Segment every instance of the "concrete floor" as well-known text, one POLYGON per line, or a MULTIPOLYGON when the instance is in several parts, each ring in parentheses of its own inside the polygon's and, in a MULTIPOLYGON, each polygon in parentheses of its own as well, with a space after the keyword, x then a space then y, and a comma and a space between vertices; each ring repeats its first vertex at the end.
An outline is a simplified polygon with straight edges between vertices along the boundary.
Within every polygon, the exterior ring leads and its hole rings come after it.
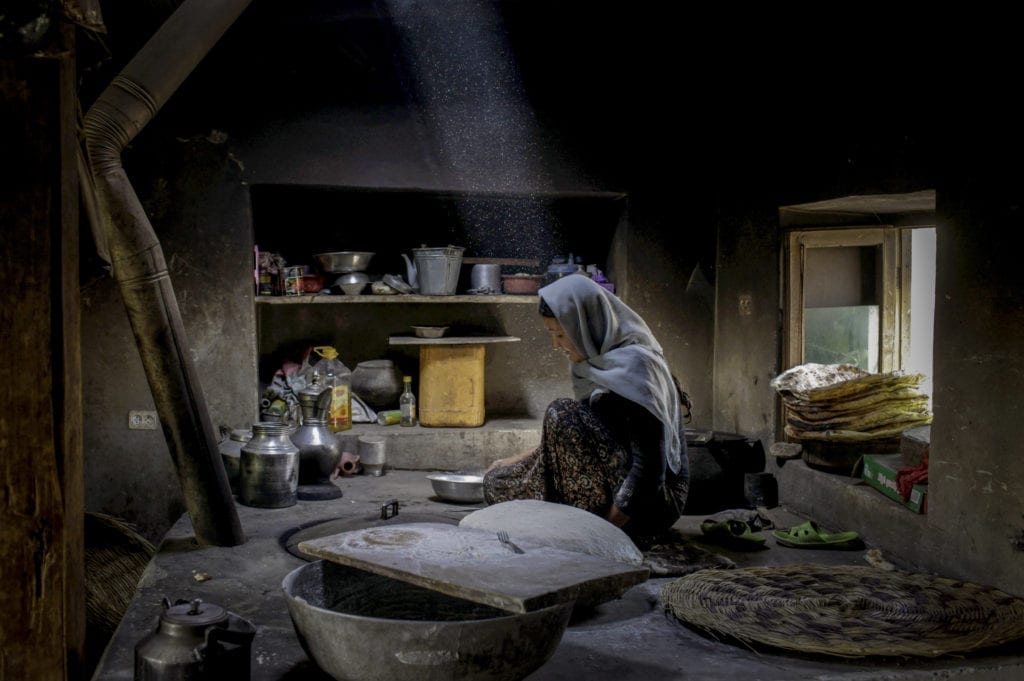
MULTIPOLYGON (((324 520, 378 518, 382 503, 398 498, 406 518, 442 517, 453 522, 480 506, 453 505, 436 500, 423 471, 390 470, 383 477, 357 476, 337 481, 345 496, 332 501, 301 502, 287 509, 257 509, 238 506, 248 542, 234 548, 198 547, 192 538, 188 516, 183 516, 167 535, 141 581, 137 594, 99 665, 94 679, 133 679, 133 651, 136 643, 155 629, 164 596, 173 600, 199 598, 222 606, 254 623, 259 630, 253 643, 252 680, 307 679, 317 681, 328 678, 305 656, 294 633, 280 586, 285 574, 305 563, 282 548, 281 539, 290 529, 324 520), (204 573, 210 579, 197 581, 204 573)), ((873 679, 958 678, 1005 680, 1024 678, 1024 658, 1021 648, 948 659, 849 660, 758 650, 715 640, 685 627, 662 610, 658 593, 670 579, 654 578, 629 590, 622 598, 603 605, 593 616, 571 623, 551 660, 527 678, 531 681, 696 679, 707 680, 873 679)), ((754 553, 735 553, 716 548, 742 566, 802 562, 863 564, 863 552, 788 549, 768 540, 770 549, 754 553)), ((803 521, 782 507, 763 511, 780 527, 803 521)), ((676 528, 698 539, 701 516, 683 517, 676 528)))

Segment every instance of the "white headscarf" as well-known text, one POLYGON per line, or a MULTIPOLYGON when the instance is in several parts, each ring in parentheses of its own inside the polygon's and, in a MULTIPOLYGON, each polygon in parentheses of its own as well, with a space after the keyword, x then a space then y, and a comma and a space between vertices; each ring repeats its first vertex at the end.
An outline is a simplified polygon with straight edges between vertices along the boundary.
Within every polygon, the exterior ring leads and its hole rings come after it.
POLYGON ((586 359, 571 365, 575 398, 580 401, 589 400, 596 389, 604 388, 644 407, 663 423, 664 430, 664 449, 669 467, 673 473, 678 473, 681 466, 681 443, 679 430, 680 406, 676 387, 661 347, 642 318, 614 295, 587 277, 580 275, 568 275, 540 289, 539 294, 578 350, 586 359))

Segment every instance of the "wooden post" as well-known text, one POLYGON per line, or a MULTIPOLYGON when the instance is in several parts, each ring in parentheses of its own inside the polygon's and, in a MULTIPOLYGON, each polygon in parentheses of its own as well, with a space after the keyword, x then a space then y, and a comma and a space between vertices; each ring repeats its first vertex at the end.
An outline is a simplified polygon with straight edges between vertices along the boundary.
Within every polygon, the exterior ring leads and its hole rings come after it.
POLYGON ((84 581, 82 443, 78 271, 78 188, 76 170, 76 107, 73 32, 65 30, 57 47, 22 57, 0 59, 0 127, 4 135, 4 159, 0 166, 0 289, 4 297, 0 312, 0 510, 0 629, 0 679, 75 679, 80 674, 85 630, 84 581))

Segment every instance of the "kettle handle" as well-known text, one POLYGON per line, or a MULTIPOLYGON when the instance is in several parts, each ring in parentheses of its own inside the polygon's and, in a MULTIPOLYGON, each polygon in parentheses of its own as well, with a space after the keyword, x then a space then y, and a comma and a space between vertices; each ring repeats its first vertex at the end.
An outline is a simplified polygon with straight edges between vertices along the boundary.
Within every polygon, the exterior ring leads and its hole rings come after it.
POLYGON ((228 612, 227 626, 211 626, 206 629, 205 643, 206 647, 213 643, 228 643, 238 645, 246 645, 252 641, 257 630, 252 623, 245 619, 228 612))

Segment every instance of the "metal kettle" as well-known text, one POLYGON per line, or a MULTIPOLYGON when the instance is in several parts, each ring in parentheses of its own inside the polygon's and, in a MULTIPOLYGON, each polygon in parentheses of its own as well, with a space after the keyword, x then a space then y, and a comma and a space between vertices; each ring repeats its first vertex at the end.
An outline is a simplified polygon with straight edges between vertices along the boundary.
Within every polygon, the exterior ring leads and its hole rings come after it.
POLYGON ((220 606, 197 599, 189 601, 179 600, 173 605, 164 597, 163 602, 164 609, 155 632, 141 640, 135 647, 135 681, 249 681, 251 666, 251 646, 256 630, 250 622, 229 612, 220 606))

